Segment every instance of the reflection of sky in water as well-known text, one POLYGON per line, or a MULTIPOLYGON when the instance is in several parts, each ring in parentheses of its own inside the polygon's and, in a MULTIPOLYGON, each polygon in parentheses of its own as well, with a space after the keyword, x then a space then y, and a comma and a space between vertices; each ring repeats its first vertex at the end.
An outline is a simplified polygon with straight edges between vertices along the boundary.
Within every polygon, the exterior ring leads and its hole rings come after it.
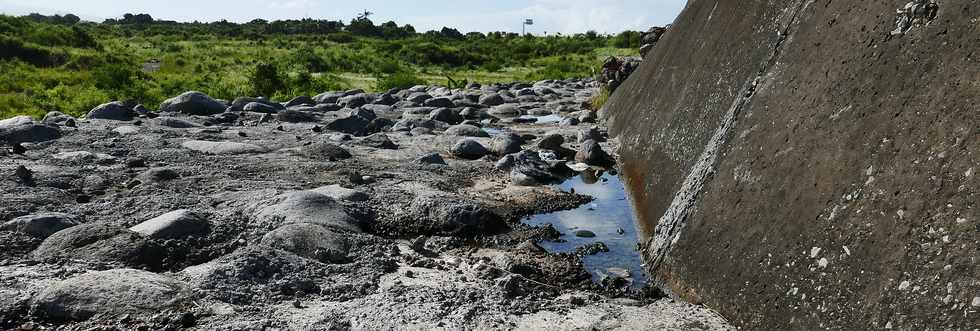
POLYGON ((534 215, 525 221, 527 224, 539 226, 550 223, 563 234, 564 243, 542 242, 541 246, 550 251, 567 252, 574 251, 576 247, 600 241, 609 247, 609 252, 583 257, 583 264, 597 282, 604 275, 616 275, 616 270, 627 270, 634 281, 634 285, 638 287, 643 285, 647 280, 639 253, 636 249, 639 228, 623 184, 617 176, 605 174, 598 178, 586 174, 593 170, 588 170, 582 175, 573 178, 557 186, 566 191, 574 189, 576 193, 592 196, 596 199, 576 209, 547 214, 534 215), (579 238, 573 234, 578 230, 589 230, 596 234, 596 238, 579 238), (618 234, 621 228, 624 234, 618 234))
POLYGON ((560 115, 553 114, 549 115, 540 116, 532 115, 524 115, 519 117, 527 119, 534 118, 538 121, 534 124, 543 124, 558 123, 564 118, 560 115))

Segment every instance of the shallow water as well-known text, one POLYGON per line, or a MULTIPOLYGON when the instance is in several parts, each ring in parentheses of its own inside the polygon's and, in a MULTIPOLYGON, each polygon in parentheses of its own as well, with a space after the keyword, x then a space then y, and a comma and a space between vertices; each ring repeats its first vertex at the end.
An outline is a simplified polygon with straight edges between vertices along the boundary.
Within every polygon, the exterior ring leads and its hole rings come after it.
POLYGON ((531 118, 538 120, 533 124, 548 124, 557 123, 561 122, 564 118, 563 116, 556 114, 549 115, 545 115, 541 116, 533 115, 526 115, 520 116, 520 118, 527 119, 533 119, 531 118))
POLYGON ((577 193, 595 197, 593 201, 576 209, 531 216, 524 223, 536 226, 551 224, 562 233, 561 239, 565 242, 540 242, 541 246, 551 252, 573 252, 577 247, 603 241, 610 251, 583 257, 583 263, 596 282, 608 275, 627 276, 634 287, 642 287, 647 281, 648 277, 645 273, 640 255, 636 248, 644 229, 638 223, 624 186, 619 177, 594 170, 588 170, 580 175, 555 186, 565 191, 573 190, 577 193), (595 233, 595 238, 584 238, 574 235, 577 230, 587 230, 595 233))

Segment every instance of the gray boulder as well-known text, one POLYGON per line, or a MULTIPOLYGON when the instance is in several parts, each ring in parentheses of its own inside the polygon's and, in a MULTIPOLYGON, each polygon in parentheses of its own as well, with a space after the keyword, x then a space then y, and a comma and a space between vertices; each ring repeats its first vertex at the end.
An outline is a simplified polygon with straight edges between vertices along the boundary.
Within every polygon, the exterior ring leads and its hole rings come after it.
POLYGON ((565 141, 563 136, 558 133, 548 133, 538 141, 537 146, 540 149, 544 149, 557 151, 562 149, 562 145, 565 141))
POLYGON ((432 164, 445 165, 447 164, 440 154, 436 153, 426 155, 422 156, 414 160, 415 163, 420 164, 432 164))
POLYGON ((348 108, 355 108, 360 107, 369 103, 368 97, 365 94, 361 93, 359 94, 351 95, 340 98, 337 103, 348 108))
POLYGON ((505 103, 504 98, 500 95, 496 93, 489 93, 482 95, 477 102, 481 105, 492 107, 501 105, 505 103))
POLYGON ((345 96, 345 92, 326 92, 313 97, 314 101, 318 104, 336 104, 341 97, 345 96))
POLYGON ((488 114, 499 117, 516 117, 522 114, 521 110, 514 105, 508 104, 503 105, 495 106, 486 111, 488 114))
POLYGON ((295 110, 291 110, 287 109, 279 112, 276 116, 278 120, 282 122, 293 123, 313 122, 317 121, 316 115, 310 112, 301 111, 295 110))
POLYGON ((57 125, 74 126, 75 118, 58 111, 52 111, 47 113, 44 117, 41 122, 42 124, 51 125, 57 125))
POLYGON ((520 152, 525 142, 521 136, 510 132, 506 132, 496 135, 491 139, 489 148, 492 153, 496 155, 505 155, 520 152))
POLYGON ((195 91, 190 91, 173 98, 163 101, 159 108, 161 112, 171 112, 182 113, 192 115, 212 115, 222 113, 227 109, 226 105, 214 99, 203 93, 195 91))
POLYGON ((278 112, 283 109, 281 105, 269 103, 261 102, 251 102, 242 107, 242 109, 247 112, 266 113, 273 114, 278 112))
POLYGON ((161 126, 173 128, 188 128, 199 127, 200 125, 182 119, 171 117, 159 117, 154 120, 161 126))
POLYGON ((613 158, 601 148, 598 142, 594 140, 587 140, 580 146, 575 156, 575 161, 596 166, 610 166, 616 163, 614 158, 613 158))
POLYGON ((356 202, 369 200, 370 196, 366 193, 353 189, 345 188, 339 185, 331 185, 327 186, 321 187, 312 190, 313 192, 325 195, 337 201, 345 201, 356 202))
POLYGON ((583 143, 588 140, 601 141, 602 135, 598 127, 593 126, 587 129, 583 129, 579 131, 577 135, 577 139, 579 143, 583 143))
POLYGON ((423 101, 423 105, 427 107, 448 108, 456 107, 451 99, 446 97, 436 97, 438 98, 433 98, 423 101))
POLYGON ((23 143, 38 143, 57 139, 62 137, 61 131, 58 127, 50 125, 38 124, 33 122, 13 125, 6 125, 0 124, 0 142, 6 142, 10 144, 23 143))
POLYGON ((295 106, 308 105, 312 106, 317 104, 315 100, 308 96, 298 96, 286 102, 283 106, 287 108, 295 106))
POLYGON ((478 142, 472 139, 467 138, 459 141, 452 147, 450 151, 453 156, 466 159, 475 160, 483 157, 490 153, 488 149, 478 142))
POLYGON ((154 168, 151 168, 140 174, 139 178, 147 182, 160 182, 172 180, 179 178, 180 174, 176 171, 170 168, 162 167, 158 167, 154 168))
POLYGON ((324 160, 333 162, 335 161, 348 159, 353 156, 345 149, 335 144, 330 143, 318 142, 301 148, 299 153, 310 159, 317 160, 324 160))
POLYGON ((186 209, 182 209, 173 211, 143 222, 128 229, 134 232, 139 233, 150 238, 159 239, 179 239, 191 236, 205 236, 210 230, 210 222, 200 214, 186 209))
POLYGON ((429 119, 439 121, 450 124, 456 124, 461 123, 462 119, 456 112, 449 108, 438 108, 430 112, 428 117, 429 119))
POLYGON ((391 141, 389 137, 385 134, 377 133, 363 138, 357 142, 358 145, 370 147, 380 149, 398 149, 398 145, 391 141))
POLYGON ((266 234, 261 240, 261 244, 293 253, 299 256, 325 263, 344 263, 349 262, 348 255, 350 248, 347 238, 348 234, 314 224, 304 223, 284 225, 266 234))
POLYGON ((132 120, 136 113, 122 102, 117 101, 115 102, 106 103, 93 108, 86 116, 87 119, 97 119, 116 120, 125 121, 132 120))
POLYGON ((397 213, 396 217, 403 226, 409 227, 408 231, 429 235, 447 235, 465 237, 498 233, 507 229, 507 225, 502 218, 481 205, 464 197, 460 196, 437 194, 425 194, 415 197, 410 205, 402 209, 397 213))
POLYGON ((32 252, 33 257, 39 259, 65 258, 70 259, 77 259, 100 262, 117 262, 133 267, 147 267, 153 269, 159 268, 165 253, 164 249, 136 233, 124 228, 102 223, 91 223, 74 226, 55 233, 44 240, 41 245, 32 252))
POLYGON ((346 212, 343 207, 332 198, 322 194, 310 191, 296 191, 279 196, 274 203, 260 210, 256 218, 275 227, 287 224, 302 223, 310 223, 339 229, 352 232, 361 232, 359 223, 346 212))
POLYGON ((83 321, 101 314, 110 316, 117 315, 147 315, 156 314, 164 309, 181 307, 191 301, 191 291, 183 282, 161 275, 146 271, 130 269, 115 269, 104 271, 93 271, 58 282, 47 287, 31 301, 31 310, 40 317, 49 319, 83 321))
POLYGON ((81 220, 76 216, 63 213, 50 212, 48 213, 40 213, 18 217, 0 225, 0 230, 18 232, 37 238, 44 239, 59 231, 78 225, 81 220))
POLYGON ((449 127, 445 132, 446 135, 460 136, 465 137, 484 137, 489 138, 490 136, 487 132, 480 128, 472 125, 460 124, 449 127))
POLYGON ((263 153, 268 151, 266 148, 252 144, 232 142, 217 142, 194 140, 190 140, 181 144, 182 147, 207 154, 218 155, 235 155, 240 154, 263 153))

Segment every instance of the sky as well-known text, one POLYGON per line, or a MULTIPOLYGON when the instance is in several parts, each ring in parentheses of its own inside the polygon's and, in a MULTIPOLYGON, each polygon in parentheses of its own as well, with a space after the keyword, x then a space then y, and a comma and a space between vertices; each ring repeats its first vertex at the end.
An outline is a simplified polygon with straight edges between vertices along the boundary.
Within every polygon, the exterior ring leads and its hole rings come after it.
POLYGON ((237 22, 246 22, 256 18, 268 20, 310 18, 348 21, 359 13, 367 10, 374 13, 370 18, 378 24, 391 20, 401 24, 411 24, 419 31, 436 30, 446 26, 456 28, 463 32, 480 31, 501 31, 520 32, 523 19, 532 18, 536 23, 527 30, 533 34, 578 33, 594 30, 603 33, 614 33, 626 30, 647 30, 650 26, 670 24, 686 4, 686 0, 503 0, 489 1, 466 0, 394 1, 369 0, 351 1, 321 0, 0 0, 0 13, 11 15, 23 15, 33 12, 45 14, 76 14, 84 20, 100 21, 106 18, 120 17, 126 13, 147 13, 157 19, 210 22, 224 19, 237 22))

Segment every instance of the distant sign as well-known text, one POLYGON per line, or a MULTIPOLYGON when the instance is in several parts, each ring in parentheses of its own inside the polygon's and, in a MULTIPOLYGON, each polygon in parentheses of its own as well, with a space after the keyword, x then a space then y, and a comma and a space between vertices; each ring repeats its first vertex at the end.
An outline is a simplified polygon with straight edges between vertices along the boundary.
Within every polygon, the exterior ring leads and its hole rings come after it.
POLYGON ((533 25, 534 23, 533 19, 526 19, 524 23, 526 25, 533 25))

